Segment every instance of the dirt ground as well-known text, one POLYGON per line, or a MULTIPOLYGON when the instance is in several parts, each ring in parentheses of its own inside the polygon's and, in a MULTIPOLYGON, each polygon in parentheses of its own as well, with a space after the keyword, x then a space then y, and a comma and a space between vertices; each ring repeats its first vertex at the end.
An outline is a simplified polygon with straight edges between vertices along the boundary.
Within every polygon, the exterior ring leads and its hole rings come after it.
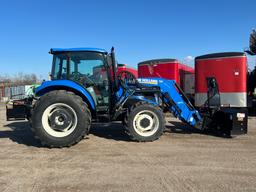
POLYGON ((169 118, 165 133, 160 140, 149 143, 142 143, 130 142, 119 124, 104 126, 94 125, 88 139, 84 139, 78 144, 70 148, 58 149, 49 149, 40 147, 40 145, 33 137, 27 122, 5 122, 5 108, 1 104, 0 111, 0 192, 19 191, 113 191, 182 191, 256 191, 256 118, 249 118, 249 134, 230 139, 226 139, 203 134, 193 131, 176 120, 169 118))

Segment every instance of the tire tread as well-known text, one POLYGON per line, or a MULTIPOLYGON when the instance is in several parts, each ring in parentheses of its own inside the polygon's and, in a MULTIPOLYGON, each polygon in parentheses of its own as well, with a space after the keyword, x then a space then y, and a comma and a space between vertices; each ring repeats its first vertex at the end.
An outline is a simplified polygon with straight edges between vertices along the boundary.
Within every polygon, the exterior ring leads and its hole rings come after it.
POLYGON ((160 121, 159 123, 164 126, 165 124, 164 116, 162 110, 159 106, 156 106, 147 102, 141 101, 140 101, 136 103, 129 108, 128 109, 123 121, 124 129, 126 133, 130 138, 132 141, 143 142, 151 142, 156 140, 159 139, 162 134, 163 134, 163 129, 161 128, 162 130, 160 130, 159 134, 156 134, 145 140, 146 139, 141 139, 141 137, 137 137, 139 136, 137 134, 133 134, 131 130, 133 128, 129 127, 129 123, 131 120, 131 114, 136 108, 144 105, 147 106, 152 106, 158 110, 159 110, 161 114, 161 118, 158 120, 160 121))
POLYGON ((77 103, 78 103, 85 116, 87 116, 86 121, 87 126, 83 130, 77 138, 73 141, 71 141, 67 144, 66 145, 50 144, 46 141, 41 139, 40 134, 38 134, 38 131, 32 126, 31 125, 31 130, 34 134, 34 137, 41 142, 42 146, 48 147, 51 148, 57 148, 70 147, 76 144, 80 141, 89 133, 91 122, 92 116, 87 104, 83 101, 81 97, 72 92, 64 90, 56 90, 47 93, 41 97, 39 99, 35 104, 31 112, 31 116, 33 117, 33 116, 36 111, 36 110, 41 103, 42 102, 56 96, 61 94, 63 95, 64 94, 71 99, 72 99, 77 103))

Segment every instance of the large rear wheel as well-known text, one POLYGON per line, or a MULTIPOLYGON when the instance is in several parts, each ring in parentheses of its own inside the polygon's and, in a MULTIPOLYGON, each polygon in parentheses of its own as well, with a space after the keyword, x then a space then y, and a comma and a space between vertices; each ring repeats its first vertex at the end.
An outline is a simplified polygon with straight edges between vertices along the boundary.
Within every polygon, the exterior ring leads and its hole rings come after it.
POLYGON ((50 92, 44 95, 37 101, 33 110, 32 119, 32 129, 34 132, 36 137, 40 140, 43 145, 50 147, 68 147, 78 142, 87 134, 88 134, 91 123, 91 114, 85 102, 78 96, 73 93, 61 90, 50 92))

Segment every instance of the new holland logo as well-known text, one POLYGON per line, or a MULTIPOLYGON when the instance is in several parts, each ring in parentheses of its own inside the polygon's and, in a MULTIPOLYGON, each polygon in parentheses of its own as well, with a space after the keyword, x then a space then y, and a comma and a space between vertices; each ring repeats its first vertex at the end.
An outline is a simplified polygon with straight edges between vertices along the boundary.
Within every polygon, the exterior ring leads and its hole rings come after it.
POLYGON ((140 78, 137 80, 141 83, 146 84, 150 84, 157 85, 158 83, 158 81, 154 79, 148 79, 140 78))

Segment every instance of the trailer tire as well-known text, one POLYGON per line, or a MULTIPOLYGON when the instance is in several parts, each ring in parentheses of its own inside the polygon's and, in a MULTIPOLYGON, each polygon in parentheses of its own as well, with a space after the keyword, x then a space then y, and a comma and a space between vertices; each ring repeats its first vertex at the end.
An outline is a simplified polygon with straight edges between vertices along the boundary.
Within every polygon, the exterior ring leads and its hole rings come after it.
POLYGON ((80 96, 76 95, 72 92, 70 92, 63 90, 56 90, 45 94, 37 101, 32 112, 32 126, 31 128, 34 133, 36 138, 40 140, 43 146, 53 148, 69 147, 79 142, 84 136, 88 134, 91 124, 91 113, 87 105, 80 96))
POLYGON ((161 135, 162 135, 165 128, 165 122, 163 113, 160 107, 153 105, 149 103, 141 102, 139 102, 134 105, 128 110, 123 122, 125 130, 126 133, 130 136, 131 140, 141 142, 148 142, 153 141, 159 139, 161 135))

